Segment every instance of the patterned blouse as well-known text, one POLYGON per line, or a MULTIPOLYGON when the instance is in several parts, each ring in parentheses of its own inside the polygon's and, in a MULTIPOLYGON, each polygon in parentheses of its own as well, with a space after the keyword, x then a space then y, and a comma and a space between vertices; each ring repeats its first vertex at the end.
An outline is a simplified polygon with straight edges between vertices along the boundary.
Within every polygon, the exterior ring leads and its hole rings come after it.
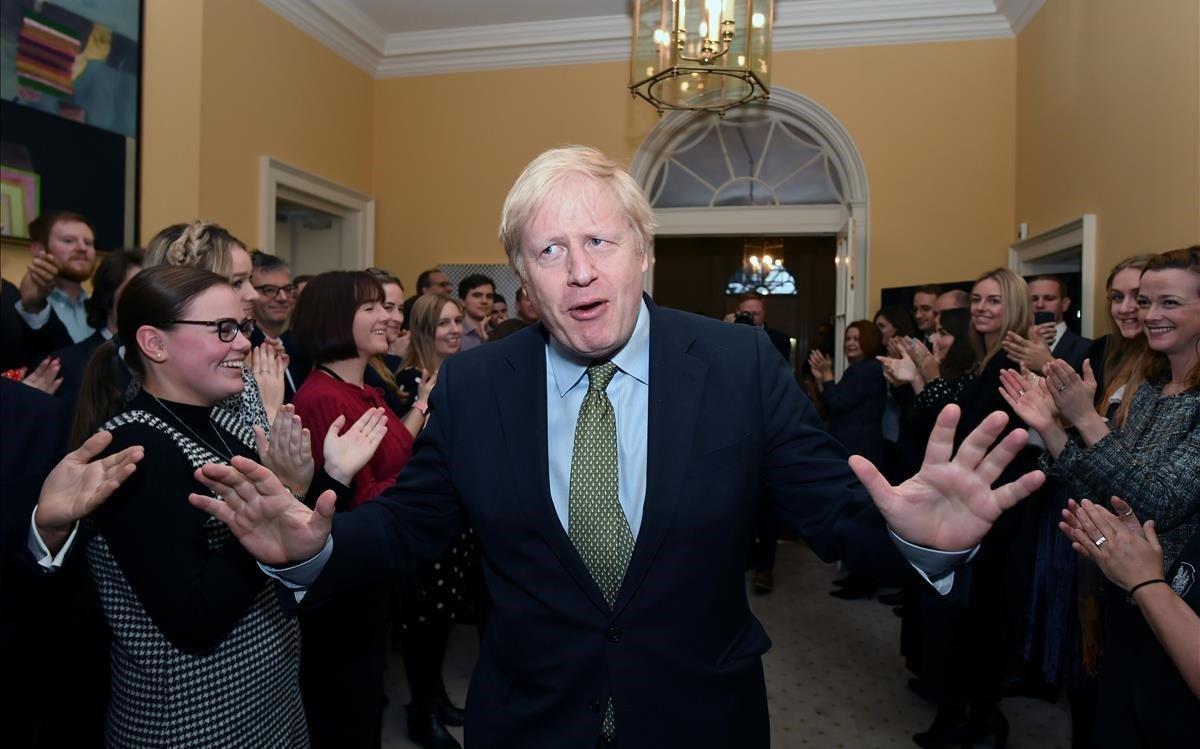
POLYGON ((1200 390, 1163 397, 1163 383, 1145 383, 1134 394, 1127 419, 1122 429, 1111 432, 1089 449, 1074 433, 1056 461, 1046 454, 1042 465, 1050 476, 1069 485, 1074 495, 1105 503, 1112 494, 1127 501, 1141 520, 1155 520, 1165 558, 1165 566, 1169 568, 1200 525, 1200 390))

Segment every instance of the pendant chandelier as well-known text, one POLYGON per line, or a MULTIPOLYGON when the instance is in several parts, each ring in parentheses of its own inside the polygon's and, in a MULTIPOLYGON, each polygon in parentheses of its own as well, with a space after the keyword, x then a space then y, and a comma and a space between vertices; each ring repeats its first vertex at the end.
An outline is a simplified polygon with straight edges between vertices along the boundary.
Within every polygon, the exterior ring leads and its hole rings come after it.
POLYGON ((687 110, 715 112, 722 116, 729 109, 768 97, 773 0, 638 0, 635 10, 630 82, 630 91, 657 108, 660 117, 665 110, 687 110))

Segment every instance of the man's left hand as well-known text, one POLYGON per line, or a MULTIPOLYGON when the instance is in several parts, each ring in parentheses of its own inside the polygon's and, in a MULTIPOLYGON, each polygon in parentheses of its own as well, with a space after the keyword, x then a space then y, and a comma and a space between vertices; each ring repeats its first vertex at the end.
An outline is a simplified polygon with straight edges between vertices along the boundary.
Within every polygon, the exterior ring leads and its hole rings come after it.
POLYGON ((1039 488, 1046 479, 1041 470, 1026 473, 1015 481, 995 489, 991 487, 1027 442, 1027 433, 1021 429, 1014 430, 992 449, 988 449, 1007 425, 1008 417, 1002 412, 993 412, 964 440, 957 453, 953 454, 954 437, 960 414, 959 406, 951 404, 942 410, 931 435, 923 464, 918 474, 894 488, 870 461, 860 456, 851 457, 850 466, 868 491, 893 531, 905 540, 918 545, 945 551, 965 551, 979 543, 1002 513, 1039 488))

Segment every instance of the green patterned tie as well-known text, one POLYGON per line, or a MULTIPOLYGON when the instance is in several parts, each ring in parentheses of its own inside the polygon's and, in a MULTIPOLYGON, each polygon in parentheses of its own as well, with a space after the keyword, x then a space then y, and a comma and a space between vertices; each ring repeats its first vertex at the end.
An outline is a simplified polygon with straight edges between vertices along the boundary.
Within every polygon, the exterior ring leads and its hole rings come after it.
MULTIPOLYGON (((570 475, 569 502, 569 536, 610 607, 614 605, 633 552, 634 543, 630 527, 619 501, 619 490, 616 417, 605 390, 618 369, 611 361, 588 366, 589 387, 580 409, 576 428, 570 475)), ((615 736, 615 721, 611 698, 606 706, 601 734, 610 739, 615 736)))

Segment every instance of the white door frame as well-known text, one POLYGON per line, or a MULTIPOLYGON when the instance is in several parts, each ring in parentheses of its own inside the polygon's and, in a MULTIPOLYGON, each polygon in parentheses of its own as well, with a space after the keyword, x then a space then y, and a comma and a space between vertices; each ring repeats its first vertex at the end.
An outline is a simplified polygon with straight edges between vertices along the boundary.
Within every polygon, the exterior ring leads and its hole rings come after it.
POLYGON ((1008 249, 1008 268, 1019 275, 1024 276, 1040 273, 1071 272, 1076 270, 1073 258, 1063 266, 1057 268, 1052 265, 1054 256, 1075 248, 1080 249, 1079 270, 1081 274, 1082 299, 1078 300, 1078 310, 1082 311, 1081 332, 1083 337, 1094 339, 1097 327, 1095 319, 1096 275, 1096 214, 1084 214, 1080 218, 1013 244, 1008 249))
MULTIPOLYGON (((772 88, 767 106, 787 112, 812 128, 828 143, 840 162, 844 179, 843 190, 847 200, 844 205, 787 206, 762 206, 655 209, 656 236, 769 235, 773 236, 836 235, 845 230, 849 218, 853 220, 853 244, 848 257, 850 272, 836 315, 838 349, 846 322, 868 318, 869 264, 868 260, 869 236, 867 174, 859 150, 843 125, 825 108, 802 94, 777 86, 772 88)), ((630 165, 630 174, 648 194, 650 173, 659 156, 688 133, 705 113, 673 112, 664 116, 639 147, 630 165)), ((648 293, 653 293, 654 256, 652 251, 643 285, 648 293)))
POLYGON ((342 245, 340 249, 339 268, 365 268, 374 265, 375 217, 375 200, 371 197, 269 156, 262 156, 260 162, 259 246, 271 252, 275 245, 276 209, 277 199, 281 198, 342 217, 342 245))

